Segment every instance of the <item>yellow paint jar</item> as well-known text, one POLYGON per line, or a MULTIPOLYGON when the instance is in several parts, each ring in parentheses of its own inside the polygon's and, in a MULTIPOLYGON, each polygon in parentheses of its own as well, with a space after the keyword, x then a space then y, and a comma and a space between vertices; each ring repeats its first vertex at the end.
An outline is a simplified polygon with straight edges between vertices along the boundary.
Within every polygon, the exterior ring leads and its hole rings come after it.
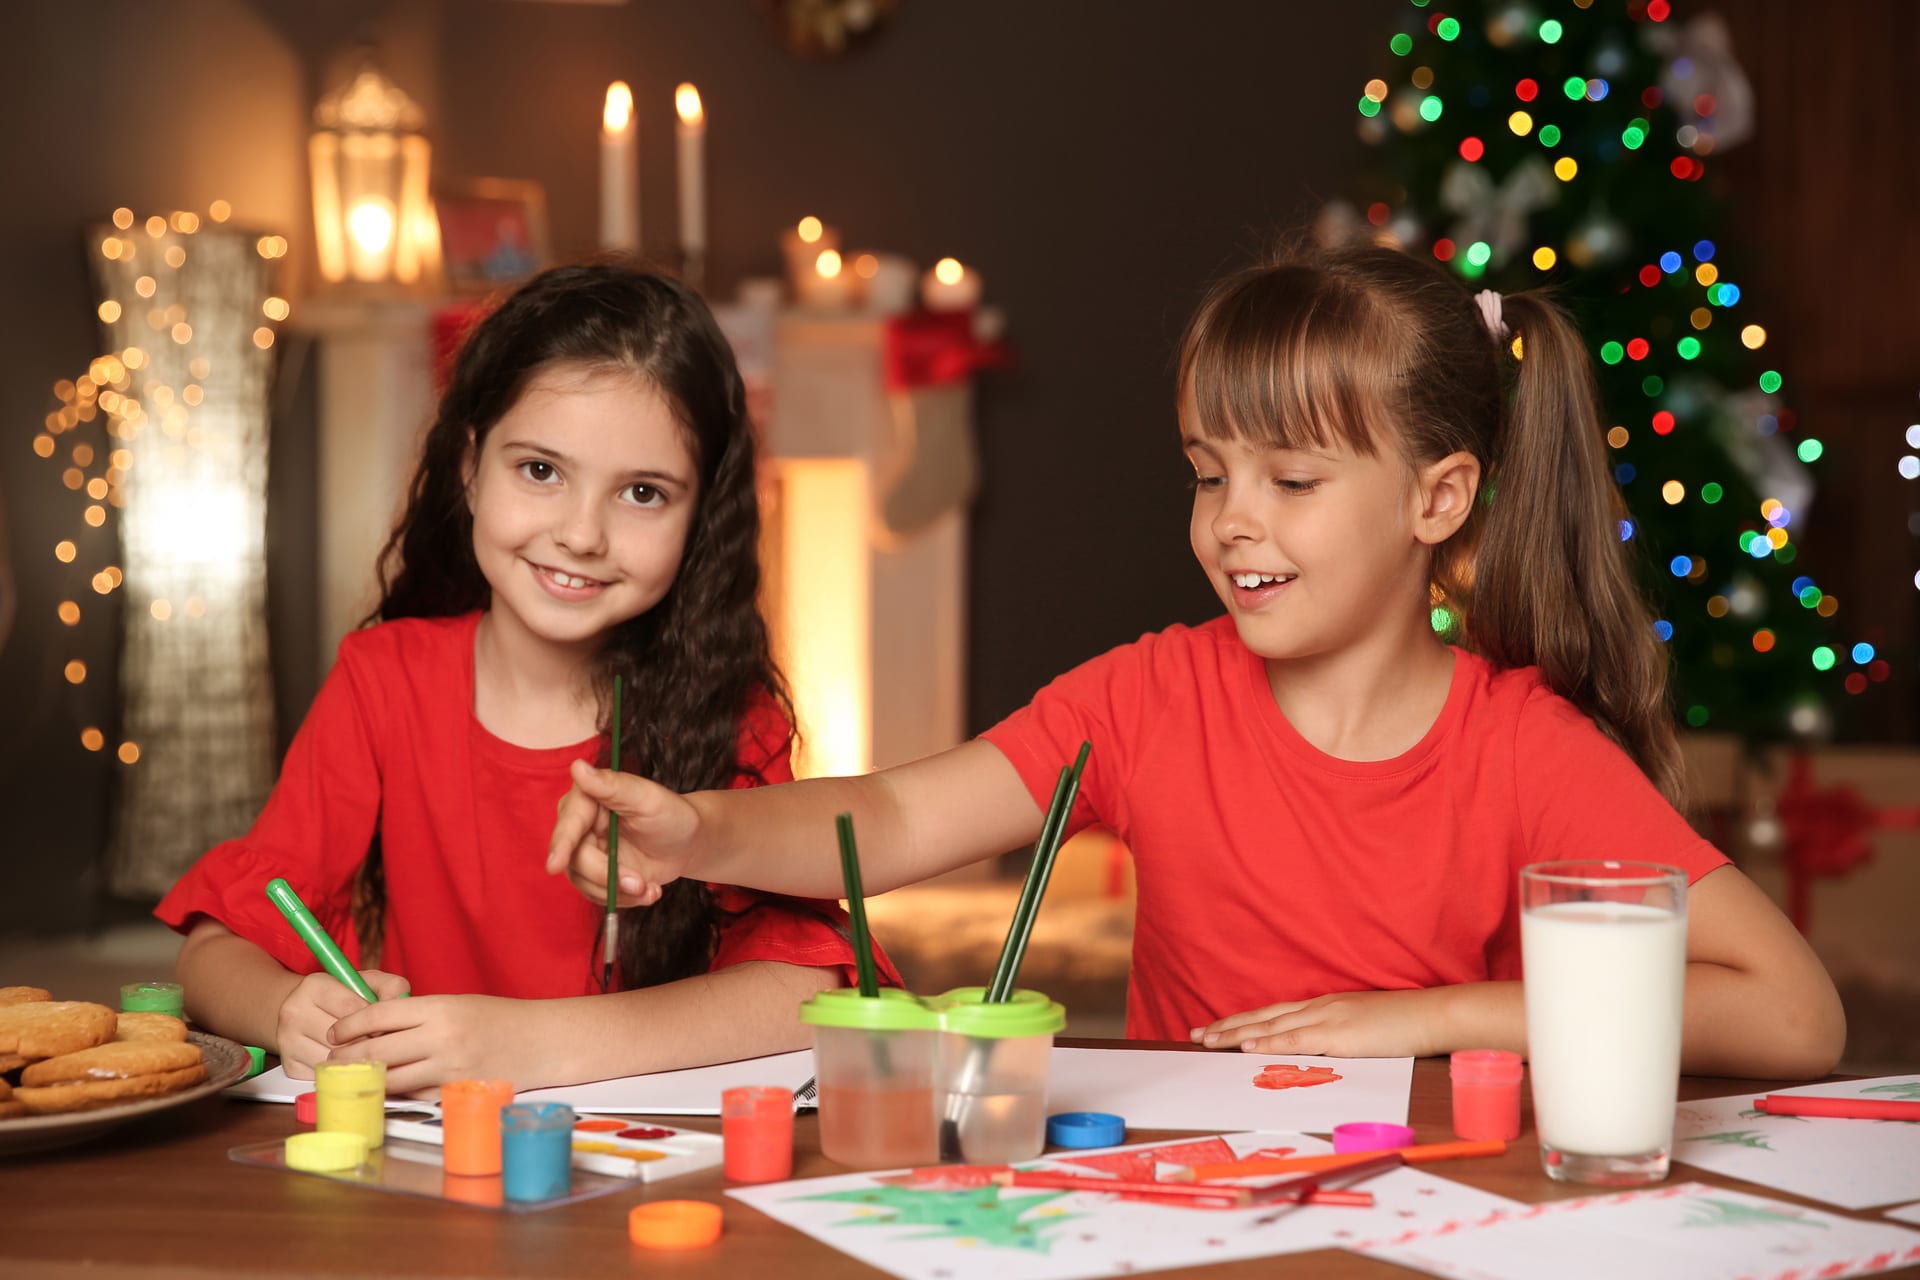
POLYGON ((340 1132, 357 1134, 365 1138, 369 1151, 382 1147, 385 1135, 385 1064, 380 1062, 350 1061, 346 1062, 320 1062, 315 1069, 315 1091, 317 1095, 317 1130, 321 1132, 340 1132))

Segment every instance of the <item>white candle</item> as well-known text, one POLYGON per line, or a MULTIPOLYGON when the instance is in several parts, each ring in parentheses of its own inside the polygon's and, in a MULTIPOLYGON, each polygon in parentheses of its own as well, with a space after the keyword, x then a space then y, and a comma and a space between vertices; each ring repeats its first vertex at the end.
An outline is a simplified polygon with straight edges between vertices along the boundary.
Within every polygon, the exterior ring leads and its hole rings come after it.
POLYGON ((910 260, 895 254, 869 252, 856 255, 853 260, 855 276, 862 286, 863 301, 866 308, 882 315, 900 315, 913 309, 919 274, 910 260))
POLYGON ((639 224, 637 139, 631 90, 624 81, 615 81, 607 88, 600 145, 600 247, 606 250, 637 251, 640 243, 639 224))
POLYGON ((817 255, 813 269, 802 279, 799 301, 807 308, 823 310, 837 310, 845 308, 851 301, 853 286, 850 272, 845 268, 840 252, 827 248, 817 255))
POLYGON ((704 147, 705 123, 703 105, 696 87, 689 83, 681 83, 676 90, 675 99, 680 243, 689 278, 698 284, 706 248, 706 218, 704 180, 704 147))
POLYGON ((929 310, 938 311, 970 310, 980 304, 982 283, 978 273, 968 269, 953 258, 943 258, 921 279, 921 300, 929 310))

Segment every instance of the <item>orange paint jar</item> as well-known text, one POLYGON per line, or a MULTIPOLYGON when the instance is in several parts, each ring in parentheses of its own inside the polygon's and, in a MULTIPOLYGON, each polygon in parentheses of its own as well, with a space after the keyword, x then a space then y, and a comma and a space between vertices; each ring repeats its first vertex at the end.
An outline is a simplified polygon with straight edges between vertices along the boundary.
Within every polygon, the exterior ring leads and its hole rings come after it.
POLYGON ((444 1172, 458 1176, 498 1176, 502 1171, 501 1109, 513 1101, 514 1091, 510 1082, 498 1080, 463 1080, 446 1083, 442 1089, 440 1104, 444 1133, 444 1172))

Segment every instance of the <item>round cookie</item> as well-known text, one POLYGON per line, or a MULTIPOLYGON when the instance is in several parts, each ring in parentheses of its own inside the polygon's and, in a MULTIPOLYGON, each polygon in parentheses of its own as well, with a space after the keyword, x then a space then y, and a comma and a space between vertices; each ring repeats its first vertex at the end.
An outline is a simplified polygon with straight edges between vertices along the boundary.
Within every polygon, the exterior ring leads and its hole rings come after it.
POLYGON ((166 1014, 151 1012, 123 1012, 117 1014, 116 1042, 140 1041, 160 1041, 185 1042, 187 1038, 186 1024, 179 1018, 166 1014))
POLYGON ((202 1063, 201 1051, 196 1045, 156 1040, 112 1042, 34 1063, 26 1067, 21 1076, 21 1088, 55 1085, 68 1082, 122 1079, 159 1074, 193 1066, 202 1063))
POLYGON ((202 1081, 207 1077, 204 1063, 180 1069, 117 1079, 87 1080, 36 1087, 21 1086, 14 1091, 14 1098, 36 1114, 59 1113, 92 1109, 172 1093, 202 1081))
POLYGON ((17 1054, 28 1059, 50 1058, 106 1043, 114 1036, 118 1016, 107 1006, 87 1002, 47 1001, 0 1006, 0 1055, 17 1054))
POLYGON ((47 990, 28 986, 0 986, 0 1006, 7 1006, 25 1003, 50 1001, 51 997, 47 990))

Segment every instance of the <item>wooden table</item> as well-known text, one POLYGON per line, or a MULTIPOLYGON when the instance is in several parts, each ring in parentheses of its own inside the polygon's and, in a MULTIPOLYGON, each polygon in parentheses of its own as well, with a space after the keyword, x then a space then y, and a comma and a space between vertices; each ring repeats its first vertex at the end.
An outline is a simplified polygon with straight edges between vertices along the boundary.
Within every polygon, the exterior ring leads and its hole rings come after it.
MULTIPOLYGON (((229 1148, 284 1137, 297 1127, 290 1107, 214 1097, 62 1151, 0 1158, 0 1276, 45 1280, 137 1274, 162 1280, 193 1275, 353 1277, 601 1277, 645 1272, 676 1275, 818 1277, 881 1274, 726 1197, 719 1169, 536 1213, 508 1214, 245 1166, 227 1159, 229 1148), (726 1208, 726 1235, 714 1248, 684 1255, 640 1250, 626 1238, 629 1207, 649 1198, 712 1200, 726 1208)), ((1592 1189, 1553 1183, 1541 1173, 1529 1114, 1523 1136, 1503 1157, 1429 1166, 1429 1171, 1517 1200, 1534 1202, 1592 1194, 1592 1189)), ((1207 1277, 1408 1277, 1415 1273, 1342 1251, 1329 1250, 1208 1266, 1207 1277)), ((1425 1058, 1415 1064, 1409 1117, 1422 1143, 1452 1139, 1446 1060, 1425 1058)), ((846 1172, 819 1155, 815 1119, 803 1115, 796 1122, 795 1177, 846 1172)), ((1681 1099, 1766 1092, 1769 1083, 1683 1078, 1681 1099)), ((1677 1166, 1677 1177, 1718 1185, 1746 1185, 1689 1166, 1677 1166)), ((1062 1041, 1102 1049, 1189 1047, 1136 1042, 1062 1041)), ((719 1120, 675 1118, 673 1124, 717 1131, 719 1120)), ((1177 1136, 1167 1131, 1132 1131, 1130 1143, 1177 1136)), ((1788 1200, 1799 1199, 1765 1187, 1746 1189, 1788 1200)))

